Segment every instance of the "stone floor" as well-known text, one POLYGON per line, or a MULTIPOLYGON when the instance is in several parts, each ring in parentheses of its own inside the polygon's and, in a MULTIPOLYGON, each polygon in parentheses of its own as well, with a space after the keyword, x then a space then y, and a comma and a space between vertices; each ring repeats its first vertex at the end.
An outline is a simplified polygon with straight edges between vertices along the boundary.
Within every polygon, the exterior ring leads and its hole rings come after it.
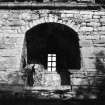
POLYGON ((73 90, 74 88, 72 90, 71 86, 66 86, 52 87, 48 87, 50 86, 46 87, 39 86, 33 87, 25 87, 22 85, 15 85, 17 84, 13 85, 5 84, 0 84, 0 98, 5 97, 6 99, 15 97, 17 98, 22 97, 20 98, 25 98, 29 97, 27 98, 42 99, 56 99, 65 100, 74 99, 72 98, 77 99, 82 97, 77 97, 76 94, 77 93, 73 90))
POLYGON ((53 87, 30 87, 32 88, 28 87, 24 88, 21 86, 12 85, 12 86, 9 85, 7 86, 3 84, 2 87, 1 89, 0 87, 0 105, 9 105, 7 104, 16 105, 68 105, 66 104, 71 105, 105 105, 105 104, 102 103, 105 101, 101 100, 100 101, 94 100, 83 100, 75 98, 75 93, 72 92, 69 86, 62 87, 58 87, 57 89, 53 87), (2 89, 4 86, 4 90, 2 89), (7 87, 8 89, 5 88, 7 87))
POLYGON ((42 86, 34 87, 25 87, 17 85, 6 85, 2 84, 1 86, 0 84, 0 97, 7 97, 8 99, 8 96, 24 97, 33 97, 39 99, 68 99, 74 97, 75 97, 75 93, 71 91, 71 90, 70 86, 66 86, 54 87, 40 87, 42 86))
POLYGON ((60 87, 57 89, 58 88, 46 87, 48 88, 44 87, 46 88, 38 87, 34 87, 36 88, 26 88, 25 91, 25 96, 31 96, 43 99, 43 98, 47 99, 45 98, 51 99, 55 99, 53 98, 58 99, 67 99, 75 97, 75 93, 70 90, 70 87, 60 87))

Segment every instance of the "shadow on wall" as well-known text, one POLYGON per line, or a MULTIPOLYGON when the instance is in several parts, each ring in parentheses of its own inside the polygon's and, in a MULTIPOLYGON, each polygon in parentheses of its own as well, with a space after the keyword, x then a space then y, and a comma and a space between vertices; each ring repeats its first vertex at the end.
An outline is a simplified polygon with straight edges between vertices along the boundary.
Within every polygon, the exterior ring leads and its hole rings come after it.
POLYGON ((84 87, 83 82, 84 84, 84 79, 81 83, 82 85, 80 86, 79 87, 76 91, 76 97, 84 99, 104 99, 105 95, 105 65, 103 61, 105 57, 105 53, 102 51, 94 55, 96 56, 96 58, 95 62, 96 72, 92 74, 89 74, 92 76, 87 75, 85 79, 85 84, 88 84, 87 85, 86 87, 86 85, 84 87))
POLYGON ((105 57, 105 53, 103 51, 97 54, 96 55, 96 64, 95 62, 96 66, 97 74, 98 76, 99 74, 100 78, 97 78, 97 82, 96 86, 97 86, 99 93, 98 91, 98 95, 97 93, 99 99, 104 99, 105 95, 105 66, 104 61, 105 57))

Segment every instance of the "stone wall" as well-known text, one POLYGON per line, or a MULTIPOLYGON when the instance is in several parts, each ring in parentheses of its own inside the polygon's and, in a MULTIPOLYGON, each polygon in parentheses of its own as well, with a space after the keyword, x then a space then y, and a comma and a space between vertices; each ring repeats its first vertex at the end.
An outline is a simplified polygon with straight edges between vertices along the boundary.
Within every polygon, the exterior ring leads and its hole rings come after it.
MULTIPOLYGON (((37 10, 23 9, 18 10, 10 9, 11 10, 4 9, 0 9, 0 83, 16 83, 23 84, 23 82, 20 78, 21 72, 21 57, 24 40, 26 32, 31 28, 39 24, 48 22, 52 22, 64 24, 68 26, 78 33, 78 36, 80 40, 79 43, 80 43, 81 57, 82 58, 81 65, 82 65, 81 70, 95 71, 96 69, 96 64, 95 66, 96 58, 96 53, 99 53, 103 51, 104 54, 105 52, 105 10, 59 10, 57 9, 53 10, 43 9, 37 10)), ((102 57, 104 63, 104 56, 103 58, 102 57)))

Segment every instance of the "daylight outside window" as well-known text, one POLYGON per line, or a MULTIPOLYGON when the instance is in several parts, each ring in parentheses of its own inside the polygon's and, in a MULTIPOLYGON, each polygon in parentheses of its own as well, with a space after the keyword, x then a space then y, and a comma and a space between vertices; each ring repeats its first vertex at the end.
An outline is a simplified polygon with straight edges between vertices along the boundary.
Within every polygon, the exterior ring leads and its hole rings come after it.
POLYGON ((56 54, 48 54, 48 71, 54 72, 55 70, 56 72, 56 54))

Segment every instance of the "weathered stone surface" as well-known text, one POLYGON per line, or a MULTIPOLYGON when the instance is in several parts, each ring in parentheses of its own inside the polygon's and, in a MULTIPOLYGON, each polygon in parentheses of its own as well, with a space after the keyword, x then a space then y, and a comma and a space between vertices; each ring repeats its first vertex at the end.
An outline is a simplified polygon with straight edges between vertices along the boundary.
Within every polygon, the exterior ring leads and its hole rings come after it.
POLYGON ((99 33, 98 35, 92 35, 94 34, 88 35, 90 34, 86 35, 85 32, 83 37, 82 35, 83 39, 88 40, 93 40, 91 41, 96 40, 98 40, 100 37, 99 33))
POLYGON ((104 38, 100 38, 102 39, 93 40, 93 43, 96 44, 105 44, 105 39, 104 38))
POLYGON ((102 11, 97 11, 93 13, 96 15, 103 16, 104 15, 105 17, 105 13, 102 9, 102 11))
POLYGON ((80 31, 93 31, 93 27, 80 27, 80 31))
POLYGON ((98 27, 99 32, 100 31, 104 31, 105 30, 105 26, 101 26, 103 27, 98 27))
POLYGON ((101 25, 101 23, 97 22, 89 22, 91 23, 86 23, 87 26, 90 26, 97 27, 101 25))
POLYGON ((84 68, 88 69, 89 68, 96 68, 95 61, 96 63, 95 59, 83 58, 84 66, 84 68))
POLYGON ((14 69, 14 71, 15 71, 17 63, 17 61, 16 57, 10 57, 6 56, 4 57, 0 57, 1 61, 0 59, 0 70, 3 70, 14 69))
MULTIPOLYGON (((0 75, 1 73, 0 78, 0 83, 4 83, 13 84, 17 85, 15 84, 24 84, 24 82, 20 76, 19 75, 17 71, 10 71, 6 70, 8 71, 0 71, 0 75)), ((0 89, 2 88, 1 86, 0 89)))
POLYGON ((100 17, 100 22, 104 22, 105 24, 105 17, 101 18, 100 17))
POLYGON ((79 43, 81 47, 88 47, 93 46, 93 44, 92 40, 81 40, 79 43))
POLYGON ((45 81, 44 85, 48 87, 53 87, 51 86, 55 87, 59 87, 61 84, 59 73, 58 75, 55 71, 55 73, 51 72, 53 73, 46 73, 45 76, 45 81))
POLYGON ((83 10, 85 11, 80 11, 80 14, 84 15, 82 14, 91 15, 95 13, 92 11, 87 11, 83 10))
MULTIPOLYGON (((31 28, 39 24, 47 22, 53 22, 57 23, 64 24, 76 31, 80 40, 79 42, 81 49, 80 47, 81 53, 81 57, 83 60, 86 70, 95 70, 95 63, 94 65, 95 60, 92 60, 96 57, 95 53, 100 53, 102 50, 105 54, 105 48, 103 47, 105 44, 105 23, 105 11, 99 10, 94 11, 92 10, 49 10, 45 9, 37 10, 2 10, 4 9, 0 10, 0 75, 0 82, 13 83, 14 83, 15 79, 19 78, 21 77, 16 77, 16 73, 13 72, 18 71, 20 70, 20 66, 22 50, 25 36, 26 32, 31 28)), ((46 86, 48 85, 53 86, 53 85, 58 86, 59 84, 60 79, 58 74, 47 74, 46 72, 45 77, 45 79, 49 81, 45 82, 46 86)), ((21 80, 20 78, 20 83, 22 83, 21 80)))
POLYGON ((83 19, 89 19, 90 18, 91 19, 92 18, 92 14, 84 14, 82 15, 83 19))
POLYGON ((98 15, 93 15, 93 19, 100 18, 102 16, 98 15))
POLYGON ((79 50, 81 50, 82 57, 94 57, 94 47, 92 46, 90 47, 83 47, 79 50))

